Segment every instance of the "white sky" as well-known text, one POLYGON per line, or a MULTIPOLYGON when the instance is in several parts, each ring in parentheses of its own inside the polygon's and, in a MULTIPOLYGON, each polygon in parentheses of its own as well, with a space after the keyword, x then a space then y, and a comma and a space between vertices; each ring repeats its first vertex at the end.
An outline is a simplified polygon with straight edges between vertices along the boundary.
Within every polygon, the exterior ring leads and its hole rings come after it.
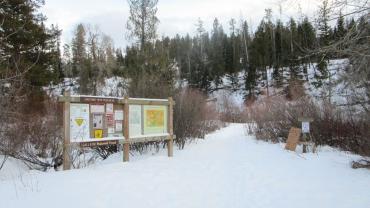
MULTIPOLYGON (((271 8, 276 18, 280 17, 278 1, 286 1, 282 5, 282 19, 285 20, 291 16, 298 17, 298 4, 300 4, 303 13, 312 16, 312 11, 317 9, 317 5, 320 0, 197 0, 159 0, 158 5, 158 11, 157 15, 160 21, 158 31, 158 35, 173 36, 178 33, 183 35, 187 33, 194 34, 196 21, 200 17, 204 22, 206 30, 210 31, 214 18, 217 17, 222 24, 225 31, 228 31, 228 21, 232 18, 239 20, 241 16, 247 20, 251 29, 255 29, 264 15, 265 8, 271 8)), ((98 26, 106 34, 113 38, 116 47, 123 47, 127 45, 128 41, 125 37, 126 30, 125 27, 129 11, 128 5, 126 0, 46 0, 45 5, 41 8, 41 12, 48 17, 47 24, 56 24, 63 30, 62 37, 62 44, 70 42, 74 29, 78 23, 84 23, 98 26)))

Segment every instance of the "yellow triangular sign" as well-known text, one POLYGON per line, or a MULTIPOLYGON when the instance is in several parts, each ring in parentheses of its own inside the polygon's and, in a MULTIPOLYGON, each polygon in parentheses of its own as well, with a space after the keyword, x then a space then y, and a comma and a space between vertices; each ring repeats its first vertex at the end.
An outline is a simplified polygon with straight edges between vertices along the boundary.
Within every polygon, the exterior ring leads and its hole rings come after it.
POLYGON ((80 118, 76 118, 75 120, 78 126, 81 126, 84 120, 85 119, 80 118))

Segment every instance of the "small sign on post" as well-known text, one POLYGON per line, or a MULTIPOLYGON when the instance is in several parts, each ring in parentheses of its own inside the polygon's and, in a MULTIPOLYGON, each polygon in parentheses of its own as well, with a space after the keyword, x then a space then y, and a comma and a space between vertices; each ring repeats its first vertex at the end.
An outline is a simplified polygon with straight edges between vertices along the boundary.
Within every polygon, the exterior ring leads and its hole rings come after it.
POLYGON ((307 138, 307 134, 311 133, 310 132, 310 122, 314 121, 312 120, 314 119, 306 117, 302 117, 298 119, 301 123, 302 121, 301 127, 303 136, 302 134, 302 136, 303 144, 302 142, 303 146, 303 153, 306 153, 307 151, 307 145, 308 143, 307 138))
POLYGON ((302 133, 309 133, 310 131, 310 124, 309 126, 310 123, 306 121, 305 121, 303 122, 302 123, 302 133))

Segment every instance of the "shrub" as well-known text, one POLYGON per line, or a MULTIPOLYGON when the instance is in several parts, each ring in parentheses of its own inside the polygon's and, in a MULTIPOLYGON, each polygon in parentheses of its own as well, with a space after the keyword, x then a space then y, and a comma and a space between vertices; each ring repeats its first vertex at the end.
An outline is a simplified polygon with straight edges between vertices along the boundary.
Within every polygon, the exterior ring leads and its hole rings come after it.
POLYGON ((56 168, 62 164, 62 148, 63 144, 61 123, 62 125, 61 115, 57 113, 59 106, 55 100, 46 100, 38 103, 38 109, 39 108, 43 109, 34 111, 32 107, 29 107, 29 112, 25 113, 19 112, 12 117, 11 123, 7 123, 7 128, 2 137, 0 145, 0 153, 23 161, 31 168, 45 171, 47 169, 52 167, 56 168))
POLYGON ((180 149, 184 148, 185 143, 193 138, 203 138, 205 134, 218 128, 219 123, 217 122, 218 118, 215 108, 212 104, 207 102, 206 96, 204 96, 201 92, 191 89, 185 88, 175 95, 174 99, 176 103, 174 107, 174 133, 177 137, 176 142, 180 149))
POLYGON ((243 109, 233 100, 227 92, 224 92, 219 98, 217 102, 217 109, 220 115, 220 120, 224 122, 228 122, 237 123, 245 122, 245 117, 243 109))
POLYGON ((280 97, 274 97, 257 103, 249 109, 251 119, 255 121, 257 125, 254 129, 257 139, 275 142, 285 141, 291 127, 301 127, 301 122, 297 121, 299 117, 310 117, 315 120, 310 124, 310 138, 318 145, 328 145, 339 148, 346 151, 350 151, 362 155, 370 155, 370 130, 368 127, 369 119, 364 112, 355 114, 352 111, 326 103, 318 104, 306 97, 290 102, 280 97))

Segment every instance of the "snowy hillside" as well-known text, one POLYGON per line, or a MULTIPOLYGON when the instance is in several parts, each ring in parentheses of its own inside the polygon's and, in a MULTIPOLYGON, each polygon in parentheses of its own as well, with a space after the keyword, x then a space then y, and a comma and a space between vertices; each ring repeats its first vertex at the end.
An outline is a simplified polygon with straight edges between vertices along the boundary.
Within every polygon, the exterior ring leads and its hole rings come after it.
MULTIPOLYGON (((113 77, 109 78, 105 78, 104 83, 99 83, 97 86, 97 91, 96 95, 103 96, 116 96, 116 97, 125 95, 125 90, 127 87, 127 80, 124 79, 120 77, 113 77)), ((62 82, 57 85, 51 85, 43 89, 50 95, 53 96, 57 96, 61 95, 63 90, 68 90, 73 94, 78 94, 79 84, 78 85, 78 80, 75 78, 65 78, 62 82)))
MULTIPOLYGON (((302 73, 298 74, 305 80, 309 80, 304 84, 305 93, 313 98, 318 98, 320 101, 322 97, 328 95, 329 87, 330 85, 332 88, 332 98, 333 103, 338 104, 344 104, 347 102, 347 98, 352 92, 346 89, 346 87, 340 81, 340 74, 345 68, 348 64, 348 59, 337 59, 335 60, 330 60, 328 66, 328 70, 330 74, 330 80, 329 78, 323 81, 323 85, 319 87, 315 87, 315 76, 316 64, 307 65, 307 77, 302 73)), ((240 88, 236 90, 231 90, 231 82, 227 76, 224 76, 222 80, 223 84, 218 88, 222 88, 216 91, 211 95, 219 100, 226 94, 232 102, 240 106, 243 105, 245 92, 244 88, 245 84, 244 77, 244 72, 240 72, 237 76, 238 83, 236 85, 240 88)), ((275 82, 273 79, 273 69, 269 68, 267 71, 267 76, 268 78, 270 95, 272 96, 281 94, 284 89, 287 85, 287 83, 284 83, 282 88, 275 88, 275 82)), ((288 80, 289 74, 289 68, 285 67, 282 69, 283 75, 285 80, 288 80)), ((260 82, 258 87, 261 91, 266 91, 266 87, 261 84, 267 82, 260 77, 260 82)), ((263 94, 259 95, 257 99, 262 99, 266 96, 266 92, 263 94)))
POLYGON ((183 150, 175 150, 173 158, 167 158, 165 149, 153 155, 134 156, 129 163, 121 163, 122 155, 118 154, 112 156, 106 160, 88 168, 61 172, 40 172, 34 171, 6 179, 0 177, 0 193, 1 207, 24 208, 36 208, 51 207, 55 208, 78 207, 98 208, 107 207, 166 207, 170 208, 179 207, 187 208, 192 207, 206 208, 229 207, 276 207, 294 207, 307 208, 318 207, 353 208, 370 207, 370 172, 365 169, 350 169, 350 162, 360 157, 324 147, 320 149, 318 153, 299 154, 283 150, 283 144, 273 144, 256 141, 253 136, 246 136, 243 124, 232 124, 230 126, 208 135, 205 140, 200 140, 183 150))
MULTIPOLYGON (((245 90, 244 89, 245 84, 244 77, 244 72, 237 73, 237 83, 235 84, 237 88, 233 90, 232 84, 228 76, 223 76, 221 86, 218 86, 219 89, 213 92, 210 96, 218 100, 222 100, 226 96, 228 100, 235 104, 237 106, 242 107, 244 103, 245 90)), ((345 89, 345 87, 342 83, 338 83, 340 72, 349 64, 347 59, 330 60, 328 67, 331 77, 332 88, 332 101, 338 104, 342 104, 346 102, 348 97, 351 92, 345 89)), ((97 87, 97 95, 104 96, 124 96, 126 92, 128 81, 120 77, 113 77, 104 79, 104 83, 100 83, 97 87)), ((308 65, 307 72, 307 81, 304 87, 305 87, 306 93, 314 98, 318 98, 328 93, 328 88, 329 80, 325 80, 323 86, 316 88, 314 86, 314 77, 316 64, 308 65)), ((70 90, 72 94, 78 94, 79 84, 75 78, 66 78, 63 82, 57 85, 52 85, 44 88, 48 93, 50 95, 56 96, 61 95, 63 89, 70 90)), ((284 89, 274 87, 273 73, 273 69, 269 68, 268 70, 268 76, 270 95, 278 95, 284 89)), ((283 68, 283 75, 286 79, 289 75, 289 68, 283 68)), ((266 89, 260 84, 266 81, 260 80, 261 82, 258 87, 263 91, 266 89)), ((267 96, 265 95, 259 95, 258 100, 267 96)), ((181 81, 185 85, 186 87, 186 81, 181 81)), ((303 77, 305 75, 299 74, 303 77)), ((286 83, 283 87, 286 87, 286 83)))

